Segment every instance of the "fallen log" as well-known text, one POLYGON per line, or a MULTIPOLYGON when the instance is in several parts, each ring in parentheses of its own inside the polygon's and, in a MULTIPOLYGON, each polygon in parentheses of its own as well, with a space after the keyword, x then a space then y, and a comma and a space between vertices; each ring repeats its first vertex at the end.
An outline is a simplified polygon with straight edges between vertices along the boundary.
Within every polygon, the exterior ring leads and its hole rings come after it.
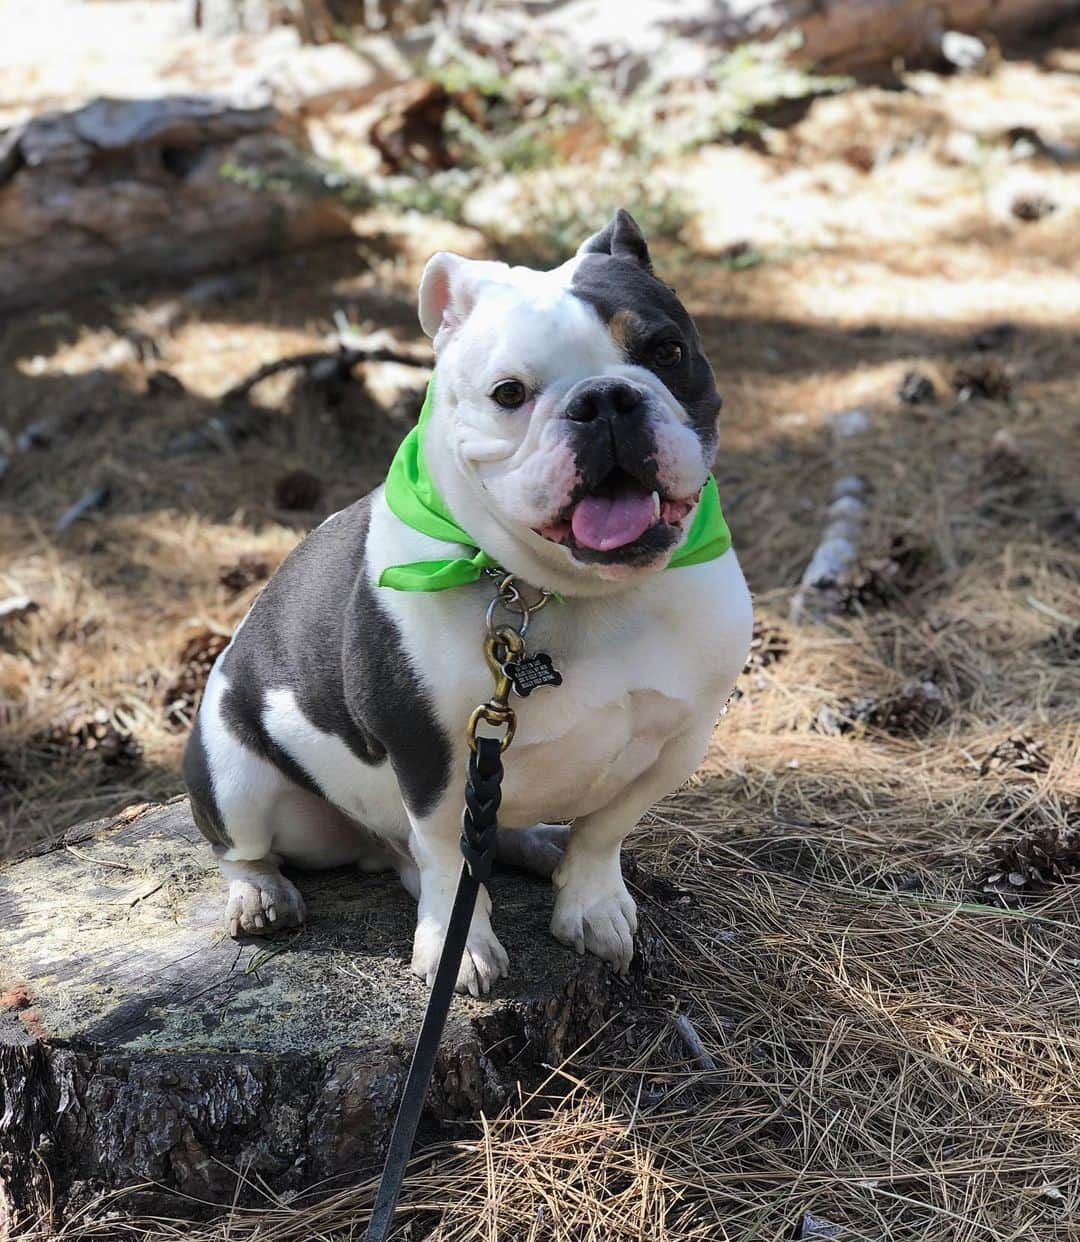
MULTIPOLYGON (((381 1160, 428 990, 407 968, 416 908, 395 880, 346 870, 303 877, 311 922, 300 932, 269 941, 234 942, 222 932, 223 883, 183 799, 73 829, 57 844, 0 868, 0 1237, 35 1220, 53 1226, 103 1193, 131 1188, 112 1208, 193 1218, 214 1213, 214 1205, 253 1202, 264 1190, 290 1198, 319 1182, 322 1190, 374 1175, 381 1160)), ((521 875, 501 874, 493 880, 494 923, 511 957, 511 976, 487 999, 455 998, 430 1093, 421 1140, 437 1137, 442 1127, 500 1109, 521 1080, 563 1060, 633 1000, 641 982, 619 980, 597 958, 579 958, 549 936, 550 885, 521 875)))
POLYGON ((675 24, 683 33, 728 46, 794 31, 803 39, 799 57, 827 72, 846 72, 882 66, 898 60, 914 63, 941 58, 943 38, 948 31, 1004 36, 1050 25, 1068 15, 1069 6, 1058 0, 941 0, 933 5, 921 0, 728 0, 726 4, 709 6, 710 11, 679 18, 675 24))
POLYGON ((531 17, 520 14, 518 6, 504 6, 496 12, 481 10, 463 19, 466 31, 472 30, 478 38, 499 46, 510 31, 523 46, 536 37, 566 39, 585 61, 595 62, 603 52, 611 62, 628 57, 639 60, 644 71, 655 71, 653 61, 669 52, 674 36, 683 36, 685 51, 700 56, 706 48, 728 48, 787 35, 797 35, 801 44, 793 58, 828 72, 843 73, 891 66, 897 60, 911 64, 948 61, 943 41, 950 31, 1001 37, 1047 27, 1073 16, 1073 7, 1058 0, 940 0, 935 5, 916 0, 638 0, 630 22, 623 7, 606 0, 556 0, 531 17))
POLYGON ((67 298, 101 284, 197 273, 216 266, 349 234, 352 211, 329 194, 300 193, 283 187, 319 179, 308 153, 277 129, 278 116, 270 106, 237 104, 211 96, 177 96, 152 99, 99 99, 73 111, 42 114, 0 136, 0 312, 67 298))

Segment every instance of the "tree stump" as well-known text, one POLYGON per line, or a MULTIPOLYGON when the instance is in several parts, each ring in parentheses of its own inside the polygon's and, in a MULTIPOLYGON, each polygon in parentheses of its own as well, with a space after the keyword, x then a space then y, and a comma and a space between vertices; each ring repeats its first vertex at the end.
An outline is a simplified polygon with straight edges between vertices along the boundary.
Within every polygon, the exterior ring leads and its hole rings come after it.
MULTIPOLYGON (((301 876, 310 918, 307 928, 269 940, 232 941, 222 930, 224 883, 191 818, 186 799, 74 828, 59 843, 0 868, 0 1233, 51 1211, 55 1222, 105 1191, 137 1186, 122 1200, 125 1209, 196 1216, 198 1205, 250 1201, 253 1182, 285 1196, 326 1181, 371 1176, 380 1164, 426 1000, 427 986, 408 971, 415 905, 394 879, 346 870, 301 876)), ((424 1116, 427 1139, 442 1125, 499 1110, 520 1078, 563 1059, 633 996, 635 988, 592 957, 580 958, 556 943, 547 930, 552 898, 548 883, 506 873, 493 879, 494 924, 511 956, 511 974, 488 999, 455 999, 424 1116)))

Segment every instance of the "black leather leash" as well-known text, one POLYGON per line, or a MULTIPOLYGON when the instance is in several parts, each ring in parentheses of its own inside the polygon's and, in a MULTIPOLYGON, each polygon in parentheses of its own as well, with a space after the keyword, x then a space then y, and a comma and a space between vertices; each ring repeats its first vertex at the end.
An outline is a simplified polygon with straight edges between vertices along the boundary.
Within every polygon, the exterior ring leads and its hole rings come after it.
POLYGON ((546 590, 529 606, 511 576, 497 570, 491 575, 498 579, 497 593, 486 614, 485 657, 496 683, 492 697, 473 711, 466 730, 470 750, 460 845, 464 860, 440 958, 393 1129, 365 1242, 384 1242, 388 1239, 457 978, 480 887, 490 876, 496 853, 497 821, 503 774, 502 753, 513 741, 517 717, 509 702, 511 687, 523 698, 540 686, 561 684, 562 678, 545 653, 528 656, 524 640, 530 617, 552 598, 546 590), (498 605, 519 618, 516 626, 496 625, 493 612, 498 605), (506 730, 502 738, 478 736, 477 727, 481 721, 506 730))
POLYGON ((365 1235, 366 1242, 384 1242, 389 1237, 406 1167, 416 1133, 465 947, 475 903, 482 883, 489 877, 495 857, 498 813, 503 772, 499 738, 477 738, 477 748, 470 751, 461 844, 464 859, 445 940, 397 1114, 369 1226, 365 1235))

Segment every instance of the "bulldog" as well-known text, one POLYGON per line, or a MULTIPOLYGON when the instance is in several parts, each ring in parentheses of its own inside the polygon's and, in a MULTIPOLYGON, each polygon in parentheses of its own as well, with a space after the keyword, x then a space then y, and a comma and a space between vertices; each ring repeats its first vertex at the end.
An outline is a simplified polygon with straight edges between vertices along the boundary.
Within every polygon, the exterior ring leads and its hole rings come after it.
MULTIPOLYGON (((550 930, 559 941, 628 970, 637 915, 620 870, 620 845, 648 808, 691 777, 750 649, 751 599, 719 511, 704 517, 718 441, 720 398, 694 324, 673 290, 655 277, 646 240, 622 209, 564 265, 545 272, 438 252, 426 265, 419 291, 419 320, 435 345, 435 376, 419 431, 427 487, 469 542, 446 541, 403 519, 386 485, 325 520, 292 552, 252 606, 212 671, 185 754, 184 771, 196 822, 212 844, 228 886, 225 920, 232 935, 265 934, 303 923, 304 899, 280 867, 393 869, 418 904, 411 969, 432 982, 461 866, 459 847, 467 720, 493 689, 484 653, 485 616, 495 585, 478 567, 470 581, 424 585, 424 573, 440 564, 499 566, 529 596, 545 590, 555 596, 529 626, 528 647, 550 653, 564 680, 517 702, 517 734, 506 756, 499 833, 501 858, 551 877, 556 892, 550 930), (421 586, 393 584, 402 567, 419 575, 421 586)), ((456 986, 478 996, 508 971, 508 958, 492 926, 490 896, 480 892, 456 986)))

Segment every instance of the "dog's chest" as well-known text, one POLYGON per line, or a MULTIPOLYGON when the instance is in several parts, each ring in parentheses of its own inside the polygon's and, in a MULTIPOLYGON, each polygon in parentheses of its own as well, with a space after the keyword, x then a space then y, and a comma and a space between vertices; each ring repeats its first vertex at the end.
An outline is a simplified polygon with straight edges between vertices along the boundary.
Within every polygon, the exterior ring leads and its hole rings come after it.
POLYGON ((525 826, 538 820, 569 819, 599 810, 656 764, 666 743, 685 725, 689 705, 654 690, 635 689, 603 705, 549 704, 544 708, 531 702, 519 707, 519 734, 507 755, 501 820, 509 826, 525 826))
POLYGON ((720 690, 696 653, 694 636, 679 626, 665 631, 648 621, 612 632, 572 635, 567 627, 556 627, 552 634, 539 624, 529 638, 534 650, 547 650, 564 676, 562 686, 539 688, 523 699, 512 696, 518 723, 513 746, 507 753, 501 819, 508 826, 526 825, 541 819, 568 819, 599 810, 656 764, 666 744, 702 712, 716 714, 720 690))

